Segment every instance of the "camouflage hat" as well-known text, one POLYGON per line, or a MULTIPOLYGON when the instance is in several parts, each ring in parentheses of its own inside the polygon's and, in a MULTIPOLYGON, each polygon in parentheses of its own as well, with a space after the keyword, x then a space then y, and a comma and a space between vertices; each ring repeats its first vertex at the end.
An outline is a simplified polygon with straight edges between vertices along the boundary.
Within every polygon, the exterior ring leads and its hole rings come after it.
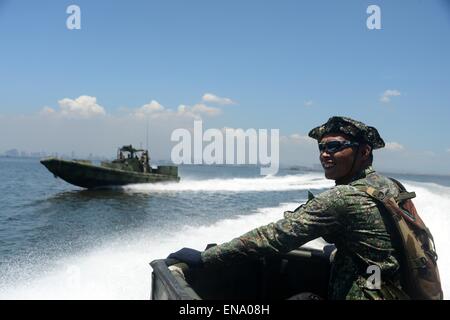
POLYGON ((383 140, 380 136, 376 128, 368 126, 361 122, 352 119, 347 117, 334 116, 329 119, 326 123, 311 130, 308 135, 310 137, 320 141, 325 134, 334 133, 342 133, 348 135, 352 137, 358 141, 363 141, 367 143, 374 149, 384 148, 385 144, 383 140))

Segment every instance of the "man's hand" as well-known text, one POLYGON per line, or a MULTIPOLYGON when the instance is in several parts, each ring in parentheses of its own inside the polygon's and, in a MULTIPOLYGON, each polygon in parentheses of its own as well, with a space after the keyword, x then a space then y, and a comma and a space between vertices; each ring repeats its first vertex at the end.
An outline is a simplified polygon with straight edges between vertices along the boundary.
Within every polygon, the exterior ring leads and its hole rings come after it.
POLYGON ((176 252, 170 254, 167 258, 170 259, 175 259, 186 264, 191 267, 201 267, 203 266, 203 262, 201 256, 201 252, 194 249, 188 248, 182 248, 182 249, 176 252))

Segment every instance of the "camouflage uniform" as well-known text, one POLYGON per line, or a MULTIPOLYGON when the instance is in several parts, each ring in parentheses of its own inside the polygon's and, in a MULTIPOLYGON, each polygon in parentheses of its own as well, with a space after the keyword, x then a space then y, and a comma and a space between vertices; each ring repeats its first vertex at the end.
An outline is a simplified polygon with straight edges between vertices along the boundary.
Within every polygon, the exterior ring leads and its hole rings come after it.
MULTIPOLYGON (((378 204, 366 193, 359 190, 357 186, 371 186, 382 191, 387 195, 398 196, 399 190, 391 180, 376 173, 371 166, 358 175, 348 185, 340 185, 320 194, 292 212, 286 212, 282 220, 255 229, 227 243, 210 248, 201 254, 204 265, 229 264, 245 258, 288 252, 299 247, 309 241, 322 236, 328 243, 334 243, 337 249, 330 277, 328 299, 386 299, 397 298, 391 291, 400 291, 399 276, 399 258, 390 235, 393 227, 390 221, 385 221, 382 211, 387 209, 378 204), (370 290, 366 285, 366 280, 371 274, 367 274, 367 266, 376 265, 381 269, 382 290, 370 290)), ((331 132, 335 129, 341 132, 354 123, 348 123, 349 118, 335 117, 330 119, 331 125, 326 124, 311 131, 310 135, 314 135, 319 139, 326 133, 331 132)), ((372 131, 372 140, 368 140, 374 148, 384 145, 375 128, 376 135, 372 131)), ((359 135, 361 130, 354 130, 355 135, 348 131, 351 136, 359 135)))

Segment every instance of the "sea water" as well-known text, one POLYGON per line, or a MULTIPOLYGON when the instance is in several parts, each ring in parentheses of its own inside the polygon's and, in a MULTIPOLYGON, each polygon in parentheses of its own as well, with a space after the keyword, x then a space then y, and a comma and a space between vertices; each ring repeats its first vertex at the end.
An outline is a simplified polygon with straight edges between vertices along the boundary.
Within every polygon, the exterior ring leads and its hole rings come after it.
MULTIPOLYGON (((321 172, 305 172, 285 169, 275 176, 262 177, 256 167, 198 166, 180 166, 181 183, 132 185, 102 190, 84 190, 54 178, 36 159, 0 158, 0 299, 149 299, 151 283, 150 261, 162 258, 182 247, 191 247, 202 251, 207 244, 225 242, 254 228, 281 219, 285 210, 293 210, 306 200, 308 190, 317 194, 333 186, 333 182, 325 179, 321 172)), ((405 183, 407 188, 417 193, 415 203, 423 219, 434 235, 439 256, 438 262, 445 296, 450 297, 450 237, 447 232, 450 228, 450 178, 443 176, 391 175, 405 183)))

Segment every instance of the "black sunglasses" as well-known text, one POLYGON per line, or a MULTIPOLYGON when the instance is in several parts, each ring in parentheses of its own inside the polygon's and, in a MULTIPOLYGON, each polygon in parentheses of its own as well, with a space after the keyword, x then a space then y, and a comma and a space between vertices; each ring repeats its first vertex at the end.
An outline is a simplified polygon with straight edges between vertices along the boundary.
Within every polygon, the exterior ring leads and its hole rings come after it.
POLYGON ((334 153, 346 148, 350 147, 357 146, 360 144, 356 142, 346 141, 328 141, 330 142, 320 143, 318 145, 320 152, 324 152, 326 149, 328 153, 334 153))

